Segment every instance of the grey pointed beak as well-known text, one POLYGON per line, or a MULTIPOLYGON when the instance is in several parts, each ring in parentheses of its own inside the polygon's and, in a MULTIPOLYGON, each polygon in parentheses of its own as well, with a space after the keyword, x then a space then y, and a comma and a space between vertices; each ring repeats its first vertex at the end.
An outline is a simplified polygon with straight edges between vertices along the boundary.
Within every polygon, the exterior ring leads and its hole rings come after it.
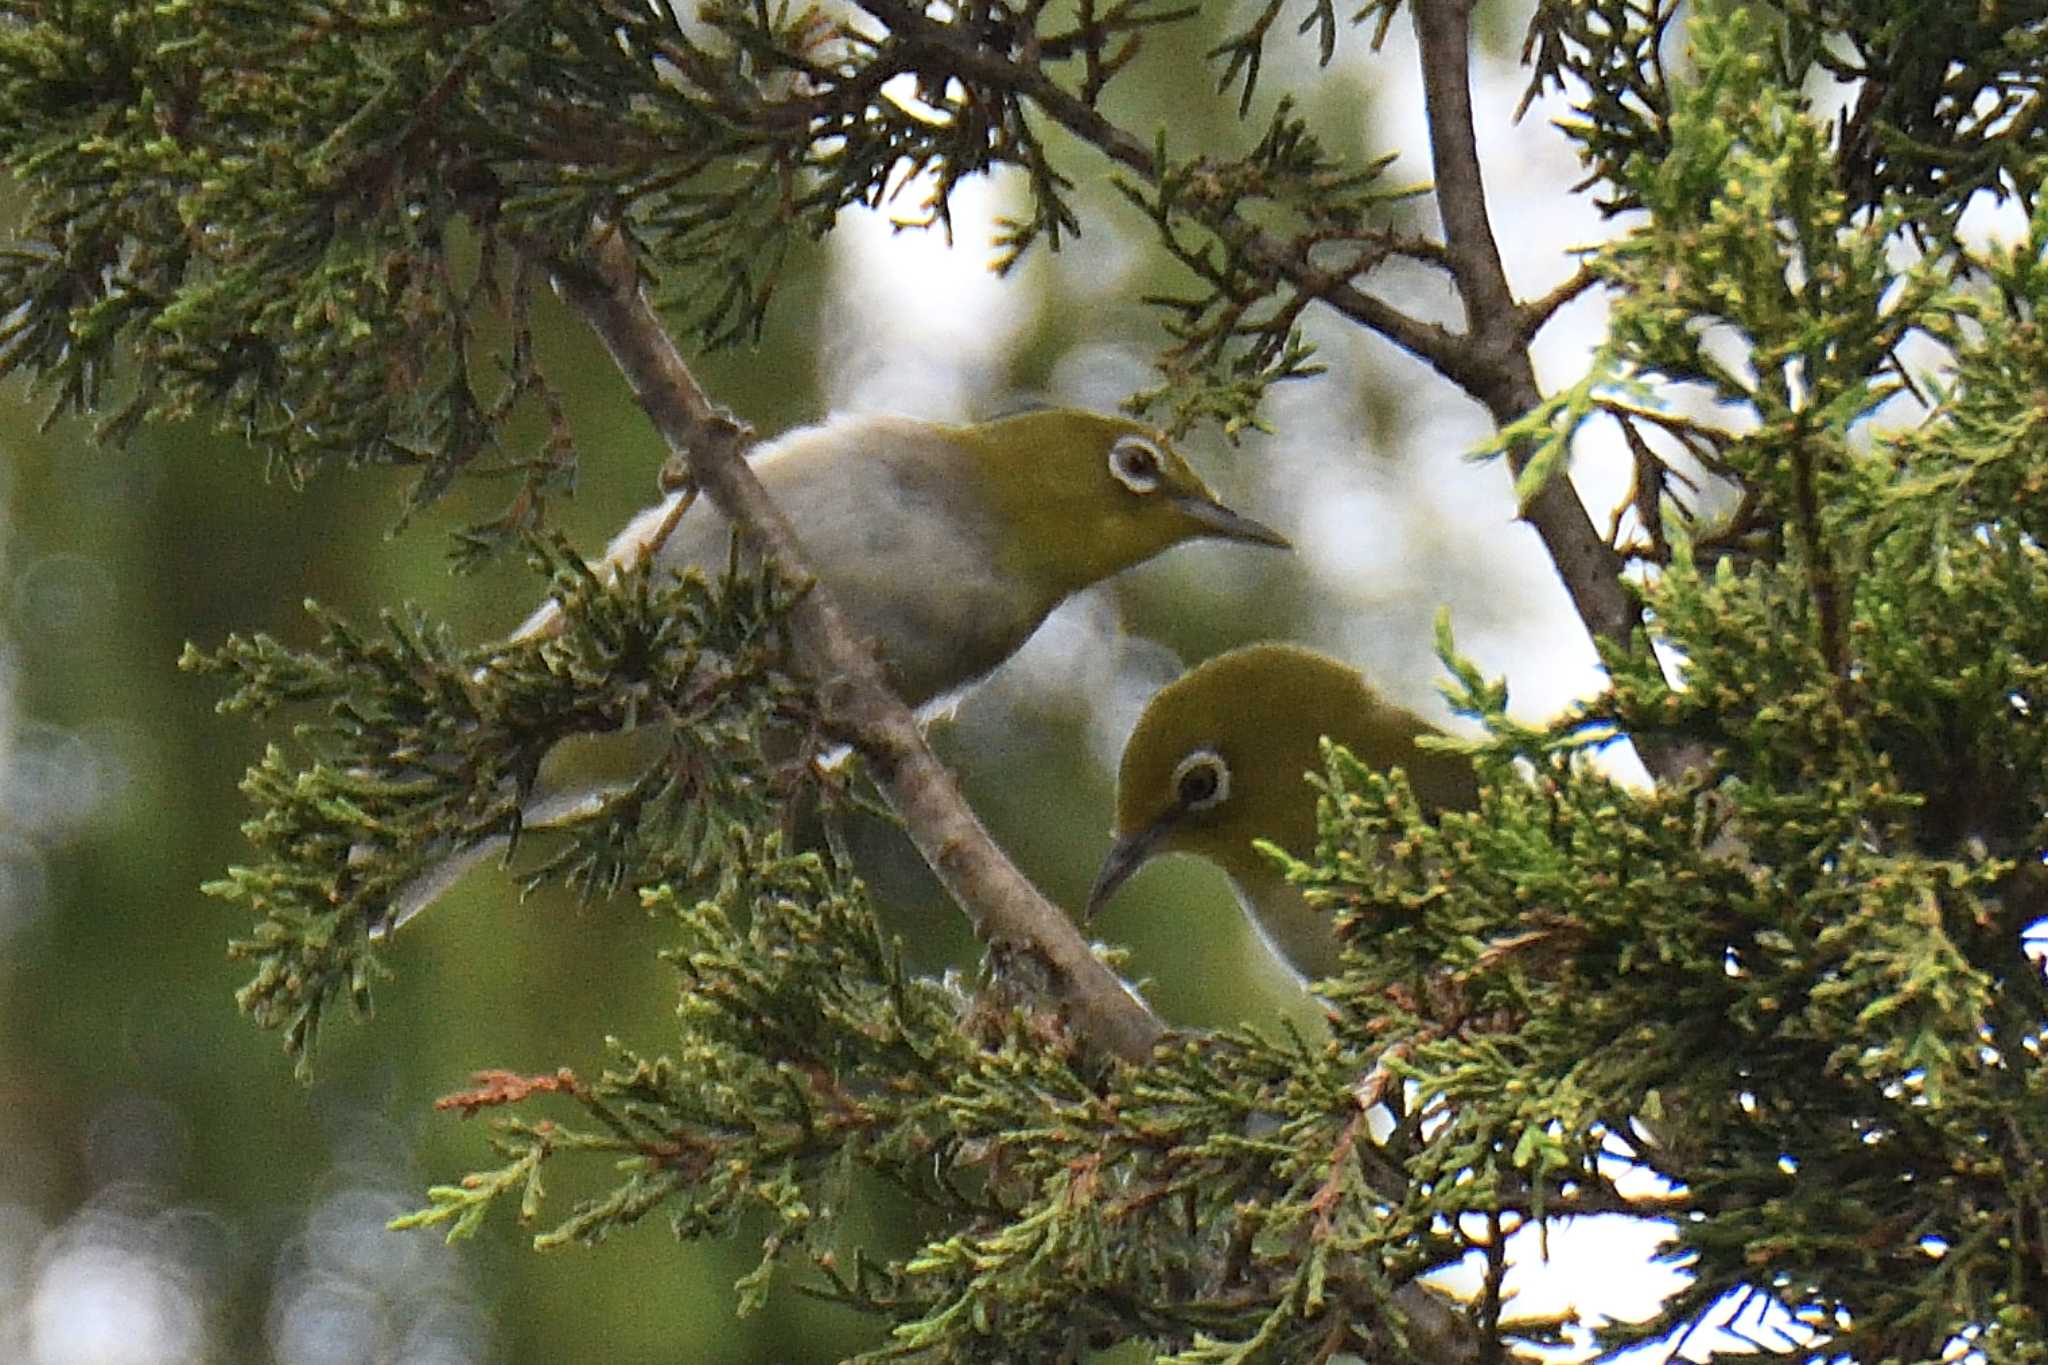
POLYGON ((1084 914, 1084 923, 1091 922, 1117 890, 1151 858, 1171 826, 1170 819, 1162 819, 1149 826, 1118 838, 1105 857, 1088 897, 1084 914))
POLYGON ((1232 540, 1289 550, 1293 548, 1289 540, 1273 529, 1214 500, 1194 494, 1182 494, 1174 498, 1174 506, 1192 522, 1202 527, 1206 534, 1232 540))

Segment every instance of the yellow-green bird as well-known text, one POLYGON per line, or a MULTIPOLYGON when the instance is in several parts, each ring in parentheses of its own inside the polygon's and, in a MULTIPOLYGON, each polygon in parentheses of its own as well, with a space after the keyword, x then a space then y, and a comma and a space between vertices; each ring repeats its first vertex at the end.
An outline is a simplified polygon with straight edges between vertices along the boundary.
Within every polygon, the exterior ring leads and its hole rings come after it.
MULTIPOLYGON (((1158 431, 1134 420, 1074 410, 1042 410, 971 425, 951 425, 887 416, 842 416, 790 432, 755 449, 749 461, 793 527, 809 566, 853 628, 873 641, 902 699, 915 708, 940 707, 1012 655, 1065 598, 1184 541, 1209 537, 1288 549, 1284 536, 1222 504, 1158 431)), ((716 509, 701 501, 677 517, 679 493, 637 515, 611 543, 602 564, 614 573, 650 558, 656 570, 719 569, 727 560, 730 527, 716 509)), ((506 846, 502 836, 455 849, 402 889, 388 910, 384 927, 395 928, 424 908, 467 869, 506 846)), ((540 827, 582 815, 631 781, 622 777, 563 790, 536 790, 524 816, 527 827, 540 827)), ((559 607, 549 601, 520 626, 515 642, 559 629, 559 607)))
MULTIPOLYGON (((962 427, 888 416, 850 416, 795 430, 758 448, 749 461, 794 528, 813 570, 852 625, 874 639, 903 700, 915 707, 938 701, 983 677, 1018 649, 1052 610, 1070 595, 1192 538, 1214 537, 1288 549, 1284 536, 1222 504, 1159 432, 1131 419, 1073 410, 1042 410, 962 427)), ((637 515, 610 545, 604 563, 630 567, 651 551, 657 570, 723 566, 729 533, 724 519, 708 504, 693 507, 658 546, 650 545, 674 509, 677 495, 637 515)), ((532 616, 514 639, 550 630, 557 608, 550 602, 532 616)))
POLYGON ((1300 976, 1313 979, 1331 975, 1339 964, 1333 926, 1253 843, 1267 838, 1298 858, 1314 853, 1317 793, 1305 776, 1323 769, 1317 743, 1326 736, 1375 769, 1401 768, 1426 808, 1469 808, 1477 802, 1477 785, 1469 760, 1454 752, 1417 746, 1418 737, 1440 733, 1420 718, 1381 699, 1356 670, 1321 653, 1288 644, 1262 643, 1227 652, 1189 671, 1157 693, 1144 711, 1121 756, 1113 842, 1088 899, 1091 917, 1138 868, 1162 853, 1191 853, 1208 859, 1225 871, 1247 916, 1266 944, 1300 976))

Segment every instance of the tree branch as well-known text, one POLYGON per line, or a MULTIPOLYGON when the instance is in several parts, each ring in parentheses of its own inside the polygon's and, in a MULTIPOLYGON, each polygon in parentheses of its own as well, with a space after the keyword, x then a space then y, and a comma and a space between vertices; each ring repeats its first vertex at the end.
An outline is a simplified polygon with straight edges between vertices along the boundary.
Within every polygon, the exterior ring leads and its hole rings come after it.
MULTIPOLYGON (((858 0, 862 8, 886 24, 893 34, 929 45, 942 54, 947 65, 964 78, 1009 89, 1033 103, 1060 126, 1152 185, 1157 183, 1161 171, 1150 148, 1034 66, 1020 64, 927 17, 919 0, 858 0)), ((1278 239, 1231 214, 1227 222, 1245 233, 1243 250, 1250 262, 1287 280, 1295 288, 1412 353, 1467 390, 1477 380, 1464 339, 1446 329, 1414 317, 1357 288, 1345 278, 1313 267, 1278 239)))
MULTIPOLYGON (((1537 406, 1543 399, 1527 349, 1529 313, 1516 304, 1488 217, 1470 93, 1471 0, 1412 0, 1411 9, 1418 40, 1438 202, 1452 273, 1468 319, 1465 340, 1474 351, 1475 382, 1464 387, 1486 407, 1497 425, 1505 426, 1537 406)), ((1623 650, 1632 649, 1642 615, 1621 580, 1622 560, 1599 531, 1567 477, 1550 479, 1528 499, 1521 514, 1542 539, 1584 625, 1595 636, 1623 650)), ((1647 736, 1635 736, 1637 752, 1654 777, 1673 781, 1700 760, 1694 751, 1647 736)), ((1507 451, 1509 467, 1518 477, 1530 458, 1525 448, 1507 451)))
MULTIPOLYGON (((1465 334, 1423 321, 1360 289, 1345 276, 1318 269, 1276 237, 1230 214, 1221 226, 1242 231, 1240 248, 1251 263, 1413 354, 1482 403, 1502 427, 1542 401, 1527 347, 1531 335, 1553 311, 1593 281, 1584 272, 1550 295, 1525 306, 1515 301, 1487 216, 1469 86, 1470 0, 1413 0, 1439 204, 1445 230, 1444 262, 1451 271, 1468 316, 1465 334)), ((857 0, 897 38, 930 48, 949 70, 967 81, 999 86, 1027 99, 1063 128, 1154 185, 1162 174, 1151 149, 1033 65, 1020 63, 927 16, 920 0, 857 0)), ((1520 514, 1539 534, 1587 631, 1621 649, 1630 650, 1642 616, 1621 580, 1623 562, 1598 529, 1567 478, 1558 478, 1536 491, 1520 514)), ((1699 754, 1641 735, 1636 748, 1654 777, 1671 780, 1698 764, 1699 754)), ((1519 476, 1529 456, 1520 448, 1508 451, 1509 468, 1519 476)))
POLYGON ((1598 277, 1589 267, 1582 265, 1574 274, 1543 297, 1519 304, 1517 310, 1517 333, 1525 344, 1533 339, 1560 309, 1574 300, 1599 281, 1598 277))
MULTIPOLYGON (((817 688, 827 725, 866 755, 882 792, 908 828, 920 852, 985 942, 1027 951, 1041 962, 1069 1021, 1082 1036, 1122 1059, 1142 1062, 1165 1032, 1163 1024, 1091 952, 1067 916, 1039 894, 990 838, 926 743, 912 714, 892 692, 870 647, 854 633, 820 584, 802 595, 789 616, 796 666, 817 688)), ((670 450, 733 526, 743 529, 784 572, 800 582, 812 580, 795 533, 742 456, 753 434, 714 406, 690 372, 645 296, 635 262, 621 234, 613 230, 597 240, 583 259, 545 259, 558 290, 602 340, 670 450)))

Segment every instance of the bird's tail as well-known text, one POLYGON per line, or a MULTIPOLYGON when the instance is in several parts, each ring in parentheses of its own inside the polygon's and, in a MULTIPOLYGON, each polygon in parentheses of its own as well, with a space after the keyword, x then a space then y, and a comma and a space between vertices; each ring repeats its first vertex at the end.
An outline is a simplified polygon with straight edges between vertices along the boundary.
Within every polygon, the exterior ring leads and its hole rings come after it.
MULTIPOLYGON (((387 937, 430 906, 475 867, 506 852, 511 847, 511 836, 499 834, 478 838, 443 855, 399 888, 369 935, 374 941, 387 937)), ((521 814, 521 830, 556 828, 586 819, 600 812, 609 801, 633 789, 633 781, 592 782, 578 788, 539 795, 528 802, 521 814)))
POLYGON ((370 930, 371 940, 379 940, 394 932, 442 896, 471 869, 509 848, 511 839, 503 834, 483 838, 443 856, 401 887, 389 904, 384 915, 370 930))

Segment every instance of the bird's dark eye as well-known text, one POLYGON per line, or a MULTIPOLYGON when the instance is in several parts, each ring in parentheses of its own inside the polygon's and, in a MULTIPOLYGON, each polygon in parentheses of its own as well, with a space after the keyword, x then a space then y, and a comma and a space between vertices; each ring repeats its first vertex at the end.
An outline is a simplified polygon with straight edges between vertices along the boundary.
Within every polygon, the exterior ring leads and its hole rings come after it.
POLYGON ((1185 811, 1192 812, 1206 810, 1219 804, 1229 797, 1230 769, 1220 755, 1209 749, 1198 749, 1187 755, 1175 769, 1172 780, 1176 803, 1185 811))
POLYGON ((1154 443, 1140 436, 1126 435, 1116 441, 1109 451, 1109 468, 1114 477, 1134 493, 1149 493, 1159 486, 1165 463, 1161 451, 1154 443))

